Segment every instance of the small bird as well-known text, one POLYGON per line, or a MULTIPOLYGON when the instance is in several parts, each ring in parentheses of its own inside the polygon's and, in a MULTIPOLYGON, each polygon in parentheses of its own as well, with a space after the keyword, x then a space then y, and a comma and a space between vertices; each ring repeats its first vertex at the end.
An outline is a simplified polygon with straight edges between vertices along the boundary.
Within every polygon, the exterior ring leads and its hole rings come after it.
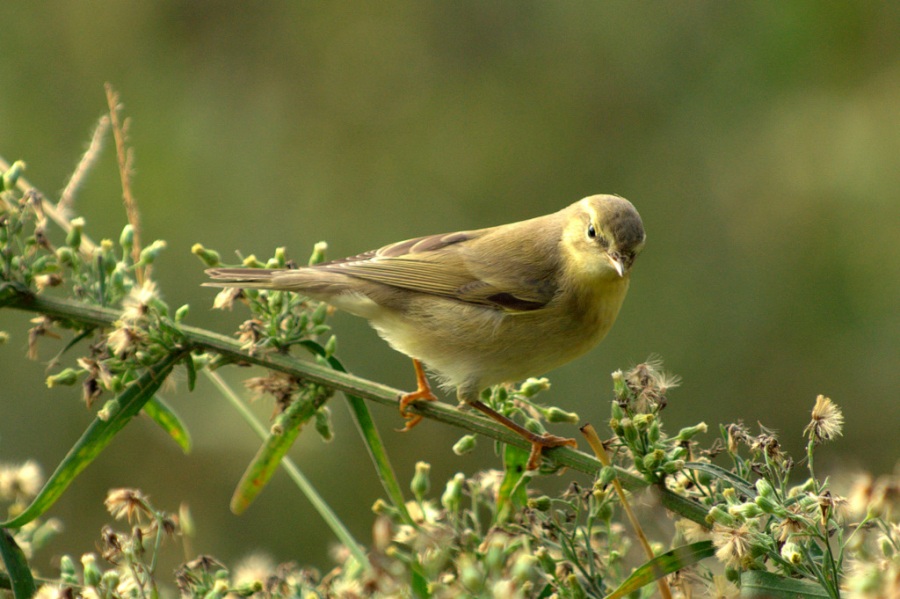
POLYGON ((422 364, 432 371, 444 387, 456 388, 458 399, 520 434, 533 444, 528 469, 538 467, 542 448, 576 444, 574 440, 547 434, 537 435, 480 402, 480 392, 487 387, 540 375, 585 353, 603 339, 615 321, 627 291, 631 266, 646 242, 642 220, 631 202, 615 195, 591 195, 557 212, 528 220, 478 230, 432 235, 403 241, 351 257, 295 269, 217 268, 207 270, 212 286, 284 290, 299 293, 369 320, 371 325, 395 349, 414 359, 418 390, 401 396, 400 411, 407 420, 406 431, 422 419, 406 411, 411 402, 437 399, 431 391, 422 364))

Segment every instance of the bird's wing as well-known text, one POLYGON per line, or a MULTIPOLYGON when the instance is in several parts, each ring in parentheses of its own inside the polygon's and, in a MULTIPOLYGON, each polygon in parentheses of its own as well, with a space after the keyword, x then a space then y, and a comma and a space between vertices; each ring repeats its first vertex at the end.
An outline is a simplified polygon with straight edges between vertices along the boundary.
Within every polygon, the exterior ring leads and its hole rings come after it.
POLYGON ((427 236, 396 243, 370 252, 321 264, 314 267, 340 273, 360 279, 427 294, 442 296, 469 303, 488 306, 512 312, 528 311, 542 308, 552 299, 556 291, 552 268, 545 264, 522 265, 521 248, 509 248, 501 243, 484 244, 478 242, 493 233, 494 229, 427 236), (491 255, 485 254, 485 247, 492 247, 491 255))

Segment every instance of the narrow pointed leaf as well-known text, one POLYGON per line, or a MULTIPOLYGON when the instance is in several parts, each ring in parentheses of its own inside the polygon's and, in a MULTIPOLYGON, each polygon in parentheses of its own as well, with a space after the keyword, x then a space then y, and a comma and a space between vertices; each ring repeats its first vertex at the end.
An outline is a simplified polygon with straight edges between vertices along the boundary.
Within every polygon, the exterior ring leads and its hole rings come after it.
POLYGON ((160 426, 181 448, 184 453, 189 454, 192 448, 192 441, 189 432, 180 418, 168 404, 163 399, 158 396, 154 396, 144 407, 144 413, 160 426))
POLYGON ((691 544, 675 548, 654 558, 635 570, 613 593, 607 595, 605 599, 617 599, 625 596, 653 582, 659 578, 690 566, 714 554, 715 550, 711 541, 701 541, 691 544))
POLYGON ((817 599, 830 597, 829 593, 818 584, 804 580, 786 578, 767 571, 748 571, 741 574, 741 597, 764 599, 817 599))
MULTIPOLYGON (((387 495, 406 523, 410 524, 414 523, 407 509, 403 492, 389 459, 385 448, 370 412, 364 400, 358 396, 350 393, 343 392, 353 414, 358 429, 363 439, 387 495)), ((332 356, 326 357, 326 352, 320 344, 310 340, 302 343, 311 353, 325 357, 328 363, 334 370, 345 373, 346 369, 336 357, 332 356)))
POLYGON ((685 468, 693 470, 702 471, 714 477, 721 479, 746 496, 752 499, 756 497, 757 493, 753 485, 748 481, 725 469, 714 464, 695 462, 689 462, 685 464, 685 468))
POLYGON ((302 394, 279 415, 273 428, 278 431, 270 434, 249 465, 234 492, 230 505, 232 513, 239 514, 246 510, 259 494, 271 478, 284 456, 293 444, 303 427, 313 416, 325 399, 310 397, 308 392, 302 394))
POLYGON ((0 556, 9 575, 10 585, 16 599, 29 599, 34 595, 36 590, 34 581, 24 553, 16 543, 9 531, 0 528, 0 556))
POLYGON ((193 359, 193 357, 190 353, 185 356, 184 363, 186 368, 187 374, 187 382, 188 390, 192 392, 195 388, 197 375, 196 372, 196 368, 193 359))
POLYGON ((31 504, 18 516, 0 525, 9 528, 19 528, 45 513, 62 494, 77 475, 95 459, 114 437, 146 404, 162 384, 174 366, 183 356, 184 350, 174 352, 150 368, 115 398, 111 415, 107 420, 95 419, 61 462, 31 504))

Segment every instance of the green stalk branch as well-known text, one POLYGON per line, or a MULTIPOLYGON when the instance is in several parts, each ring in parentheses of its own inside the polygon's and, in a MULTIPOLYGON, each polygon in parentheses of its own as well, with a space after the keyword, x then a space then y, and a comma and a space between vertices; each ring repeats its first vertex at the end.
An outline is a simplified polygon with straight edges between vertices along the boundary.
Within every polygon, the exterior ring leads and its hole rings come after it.
MULTIPOLYGON (((401 390, 328 368, 315 363, 280 354, 253 354, 242 348, 239 342, 226 336, 195 327, 181 326, 187 345, 212 351, 237 362, 253 364, 308 380, 343 392, 398 409, 401 390)), ((115 310, 64 299, 36 295, 15 284, 0 285, 0 309, 7 307, 44 314, 54 319, 76 324, 82 327, 111 327, 121 315, 115 310)), ((423 402, 410 406, 409 411, 433 420, 461 428, 467 431, 529 450, 528 442, 509 430, 470 411, 466 411, 440 402, 423 402)), ((566 447, 545 450, 545 454, 559 464, 595 476, 602 466, 594 456, 566 447)), ((664 488, 655 487, 659 500, 666 508, 686 518, 705 525, 706 509, 695 503, 664 488)), ((649 483, 629 472, 617 468, 618 479, 625 489, 634 492, 647 488, 649 483)))

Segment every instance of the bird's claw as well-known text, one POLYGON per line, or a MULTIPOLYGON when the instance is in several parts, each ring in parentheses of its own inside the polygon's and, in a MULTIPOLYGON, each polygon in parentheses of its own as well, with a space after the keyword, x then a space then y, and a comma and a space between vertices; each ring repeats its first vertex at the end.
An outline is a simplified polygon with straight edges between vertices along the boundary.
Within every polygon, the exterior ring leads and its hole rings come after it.
POLYGON ((531 450, 526 467, 529 471, 539 469, 543 449, 564 446, 577 447, 577 443, 574 439, 557 436, 549 434, 544 434, 532 441, 531 450))

